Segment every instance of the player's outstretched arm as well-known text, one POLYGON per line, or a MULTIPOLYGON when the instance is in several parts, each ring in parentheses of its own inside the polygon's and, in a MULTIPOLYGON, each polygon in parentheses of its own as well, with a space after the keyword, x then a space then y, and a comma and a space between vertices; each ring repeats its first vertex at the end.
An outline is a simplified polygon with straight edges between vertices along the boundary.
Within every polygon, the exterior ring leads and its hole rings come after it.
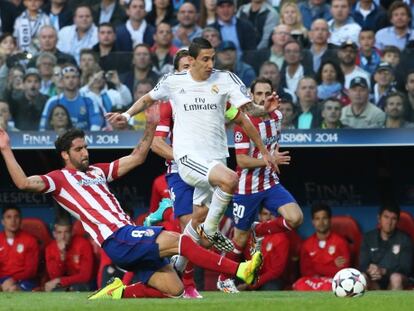
POLYGON ((157 136, 153 138, 153 141, 151 146, 151 150, 155 153, 164 158, 167 160, 173 160, 173 150, 171 146, 167 144, 166 139, 165 137, 157 136))
POLYGON ((244 113, 239 113, 237 117, 233 121, 237 124, 242 127, 245 132, 249 137, 255 144, 261 152, 263 160, 266 164, 267 167, 271 167, 273 169, 279 174, 279 169, 275 160, 273 156, 272 156, 264 145, 258 132, 251 122, 244 113))
POLYGON ((240 111, 241 110, 245 113, 255 117, 264 117, 268 115, 270 113, 279 108, 280 104, 280 99, 276 92, 273 92, 270 96, 266 97, 265 101, 263 106, 261 105, 256 104, 252 102, 247 103, 240 107, 240 111))
POLYGON ((27 177, 23 170, 17 161, 11 149, 10 144, 10 140, 7 132, 0 128, 0 150, 6 164, 6 166, 11 176, 13 181, 17 187, 21 190, 36 192, 40 192, 45 188, 45 184, 40 176, 33 176, 27 177))
POLYGON ((129 121, 130 118, 138 113, 143 111, 152 105, 155 101, 151 98, 149 94, 147 92, 147 94, 143 96, 134 103, 127 111, 123 113, 115 112, 107 113, 105 116, 109 122, 113 125, 117 126, 124 124, 124 123, 129 121))
POLYGON ((143 136, 140 142, 134 149, 130 155, 120 158, 119 162, 118 173, 118 177, 122 176, 126 174, 130 171, 144 162, 150 149, 156 128, 159 121, 159 105, 155 105, 150 107, 145 111, 146 117, 146 125, 143 136))

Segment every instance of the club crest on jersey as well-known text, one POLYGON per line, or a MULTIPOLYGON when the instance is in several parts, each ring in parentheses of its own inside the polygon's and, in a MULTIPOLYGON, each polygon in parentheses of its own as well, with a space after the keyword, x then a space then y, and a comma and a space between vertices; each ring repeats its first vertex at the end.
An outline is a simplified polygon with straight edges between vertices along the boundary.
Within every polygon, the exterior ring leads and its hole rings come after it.
POLYGON ((211 92, 217 94, 219 93, 219 89, 217 85, 215 84, 214 84, 211 89, 211 92))
POLYGON ((398 244, 394 244, 396 245, 393 245, 392 249, 392 253, 394 253, 396 255, 400 253, 400 245, 398 244))
POLYGON ((331 245, 330 247, 329 245, 328 252, 331 256, 332 255, 334 254, 336 249, 334 245, 331 245))
POLYGON ((245 85, 241 85, 240 88, 240 92, 247 97, 251 98, 250 97, 248 93, 247 89, 245 85))
POLYGON ((16 248, 17 253, 22 253, 24 250, 24 245, 20 243, 19 243, 16 248))
POLYGON ((236 143, 238 143, 242 141, 243 139, 243 134, 241 132, 237 132, 235 133, 235 137, 234 139, 236 143))

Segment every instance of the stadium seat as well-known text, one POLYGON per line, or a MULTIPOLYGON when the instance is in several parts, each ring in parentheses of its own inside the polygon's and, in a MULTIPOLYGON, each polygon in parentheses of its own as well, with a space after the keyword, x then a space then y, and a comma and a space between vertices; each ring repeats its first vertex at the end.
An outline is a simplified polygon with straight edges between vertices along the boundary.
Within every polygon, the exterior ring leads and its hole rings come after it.
POLYGON ((398 223, 397 228, 404 232, 410 236, 413 242, 414 242, 414 220, 413 216, 409 213, 405 211, 401 211, 400 216, 399 222, 398 223))
POLYGON ((47 226, 41 219, 36 218, 32 218, 28 217, 30 218, 23 218, 21 227, 23 231, 25 231, 37 238, 38 241, 41 249, 41 251, 43 251, 48 243, 52 240, 52 238, 47 226))
POLYGON ((351 266, 358 267, 359 261, 359 252, 363 237, 357 222, 350 216, 333 216, 331 222, 332 230, 344 237, 348 242, 350 247, 351 257, 351 266))

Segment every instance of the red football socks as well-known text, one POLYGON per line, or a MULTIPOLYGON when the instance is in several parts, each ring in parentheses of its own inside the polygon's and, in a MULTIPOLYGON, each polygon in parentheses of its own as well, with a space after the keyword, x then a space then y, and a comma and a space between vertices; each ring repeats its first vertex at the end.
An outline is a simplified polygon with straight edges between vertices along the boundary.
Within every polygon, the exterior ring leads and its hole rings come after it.
POLYGON ((125 287, 124 292, 123 290, 122 298, 169 298, 169 296, 168 296, 157 289, 154 288, 149 286, 142 283, 136 283, 125 287))
POLYGON ((277 217, 276 219, 267 221, 265 222, 258 223, 255 227, 255 232, 257 236, 263 236, 269 234, 279 233, 293 230, 283 217, 277 217))

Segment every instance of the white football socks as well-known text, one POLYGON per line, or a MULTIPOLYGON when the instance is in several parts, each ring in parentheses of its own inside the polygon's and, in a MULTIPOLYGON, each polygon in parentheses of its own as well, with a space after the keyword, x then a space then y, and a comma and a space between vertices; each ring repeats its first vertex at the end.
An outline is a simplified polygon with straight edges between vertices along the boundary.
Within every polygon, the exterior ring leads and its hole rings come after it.
POLYGON ((212 234, 218 230, 218 226, 233 196, 232 194, 227 193, 223 191, 218 187, 216 187, 215 191, 214 191, 208 213, 205 220, 204 225, 204 230, 208 235, 212 234))

